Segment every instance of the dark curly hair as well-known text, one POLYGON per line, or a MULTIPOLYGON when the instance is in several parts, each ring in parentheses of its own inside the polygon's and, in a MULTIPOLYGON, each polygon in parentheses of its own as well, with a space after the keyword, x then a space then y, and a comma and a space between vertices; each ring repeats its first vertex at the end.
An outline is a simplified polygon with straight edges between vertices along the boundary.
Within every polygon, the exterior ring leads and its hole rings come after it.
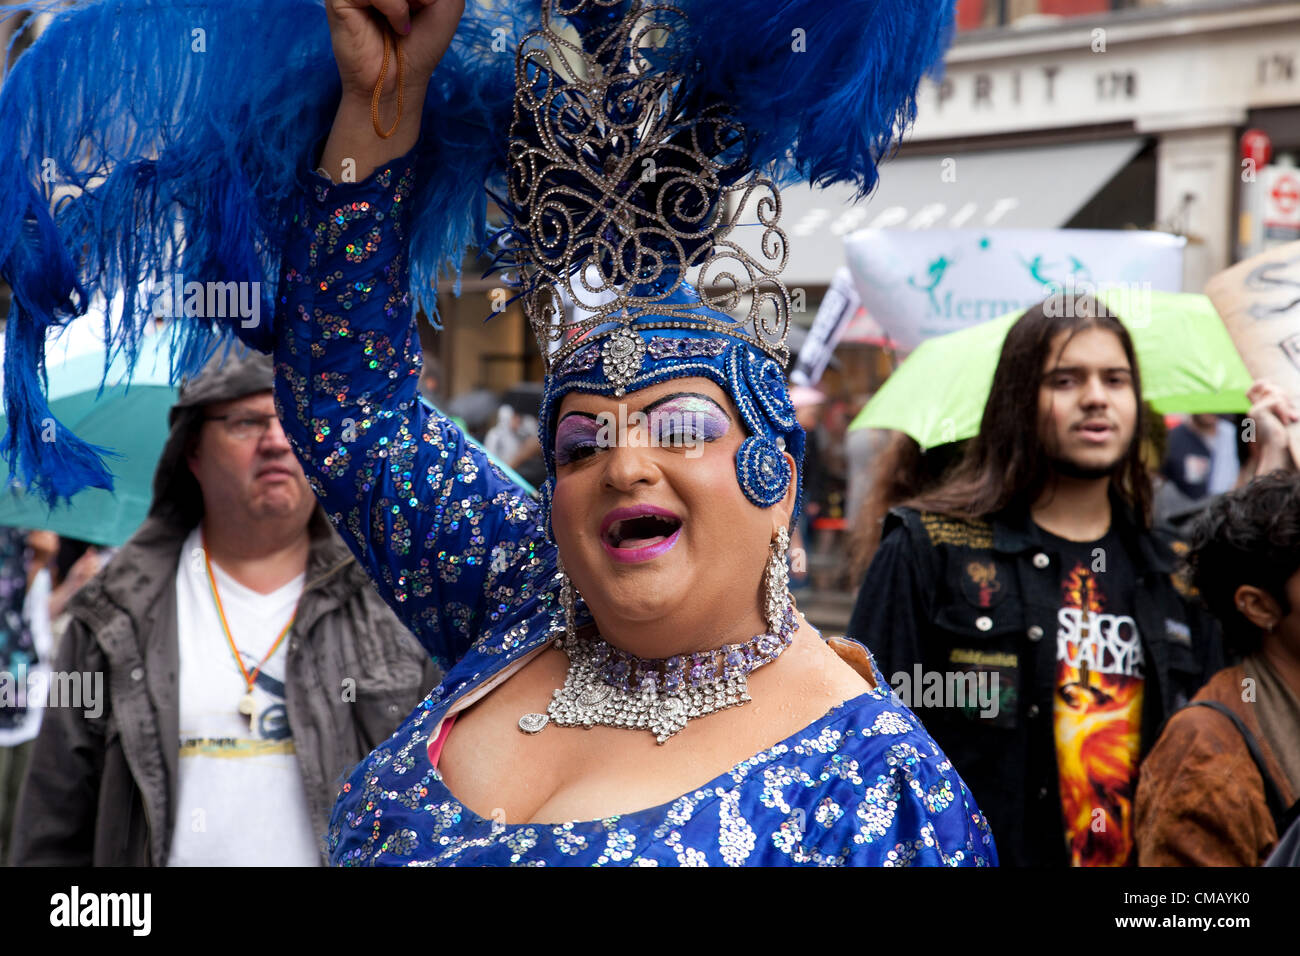
POLYGON ((1190 550, 1186 558, 1195 586, 1209 610, 1221 621, 1228 648, 1240 657, 1258 650, 1263 634, 1236 608, 1235 593, 1244 584, 1262 589, 1278 602, 1285 615, 1291 613, 1285 584, 1300 568, 1300 474, 1275 472, 1214 500, 1194 523, 1189 532, 1190 550))

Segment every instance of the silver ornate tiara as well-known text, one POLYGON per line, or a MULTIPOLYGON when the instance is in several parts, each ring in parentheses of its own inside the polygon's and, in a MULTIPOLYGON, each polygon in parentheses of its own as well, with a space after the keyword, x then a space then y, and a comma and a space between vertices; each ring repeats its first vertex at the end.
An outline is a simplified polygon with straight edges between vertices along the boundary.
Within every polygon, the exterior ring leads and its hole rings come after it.
POLYGON ((778 226, 782 202, 773 180, 748 168, 744 131, 721 103, 687 105, 689 79, 665 65, 674 33, 686 22, 682 11, 670 3, 620 0, 542 0, 541 27, 525 36, 518 48, 513 120, 507 167, 512 240, 523 304, 540 345, 548 376, 579 348, 612 336, 606 345, 622 362, 639 361, 643 341, 631 330, 699 328, 749 342, 784 365, 788 359, 789 293, 779 277, 788 257, 786 235, 778 226), (735 229, 751 215, 763 229, 757 257, 736 242, 735 229), (688 272, 697 269, 698 305, 685 287, 688 272), (729 315, 747 295, 750 303, 741 319, 729 315))

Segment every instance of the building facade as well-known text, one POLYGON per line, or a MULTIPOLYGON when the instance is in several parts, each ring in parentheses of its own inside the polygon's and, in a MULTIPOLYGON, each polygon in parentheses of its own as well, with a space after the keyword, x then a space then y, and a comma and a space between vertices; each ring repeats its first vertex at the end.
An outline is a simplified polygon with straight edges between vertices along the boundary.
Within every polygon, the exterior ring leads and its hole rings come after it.
POLYGON ((1258 247, 1258 208, 1300 206, 1300 189, 1292 200, 1288 178, 1265 177, 1241 151, 1245 131, 1260 130, 1272 141, 1275 163, 1300 150, 1300 2, 1273 0, 1126 4, 1095 0, 959 0, 959 34, 950 51, 943 80, 922 87, 917 122, 897 156, 882 167, 881 184, 868 200, 855 204, 847 190, 787 189, 786 218, 792 233, 791 284, 824 287, 845 234, 870 226, 909 229, 977 227, 1158 229, 1186 236, 1184 291, 1201 291, 1207 278, 1258 247))

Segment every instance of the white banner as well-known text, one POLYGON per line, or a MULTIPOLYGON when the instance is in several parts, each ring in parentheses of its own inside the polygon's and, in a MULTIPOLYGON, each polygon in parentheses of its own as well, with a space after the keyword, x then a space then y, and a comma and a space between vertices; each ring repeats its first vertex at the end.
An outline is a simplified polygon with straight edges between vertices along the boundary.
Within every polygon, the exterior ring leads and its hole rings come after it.
POLYGON ((869 229, 845 238, 846 257, 863 306, 902 349, 911 349, 924 340, 1037 304, 1055 292, 1077 293, 1115 289, 1139 297, 1153 291, 1182 292, 1184 238, 1157 232, 1080 230, 917 230, 869 229))
POLYGON ((859 308, 859 299, 852 282, 848 269, 841 267, 836 272, 822 301, 811 329, 799 352, 794 370, 789 375, 794 385, 815 386, 820 380, 836 347, 859 308))

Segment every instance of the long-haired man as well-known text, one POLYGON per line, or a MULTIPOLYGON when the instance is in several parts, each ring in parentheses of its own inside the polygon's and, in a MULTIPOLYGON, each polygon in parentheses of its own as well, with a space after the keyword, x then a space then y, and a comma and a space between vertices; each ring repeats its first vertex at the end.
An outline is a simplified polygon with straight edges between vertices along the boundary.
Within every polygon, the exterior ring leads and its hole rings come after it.
POLYGON ((1089 297, 1050 301, 1029 310, 1007 333, 978 435, 945 483, 886 516, 881 545, 861 589, 848 633, 868 645, 897 692, 918 714, 972 789, 993 828, 1004 862, 1014 865, 1124 865, 1133 853, 1132 809, 1138 766, 1165 717, 1184 704, 1222 663, 1217 630, 1210 617, 1189 602, 1173 576, 1173 555, 1149 531, 1151 488, 1140 450, 1143 416, 1139 371, 1131 340, 1124 326, 1089 297))

